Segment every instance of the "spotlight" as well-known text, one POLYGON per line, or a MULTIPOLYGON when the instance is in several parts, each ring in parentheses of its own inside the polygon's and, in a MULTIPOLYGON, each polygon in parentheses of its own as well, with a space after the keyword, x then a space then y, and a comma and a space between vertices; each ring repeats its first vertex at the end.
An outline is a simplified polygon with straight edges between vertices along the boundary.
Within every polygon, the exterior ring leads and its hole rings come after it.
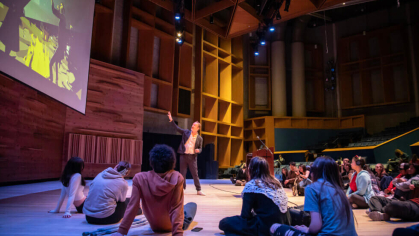
POLYGON ((182 39, 184 38, 178 37, 177 36, 176 41, 180 46, 183 45, 184 40, 182 39))
POLYGON ((275 28, 273 24, 273 19, 269 19, 268 22, 268 28, 270 32, 274 32, 275 30, 275 28))
POLYGON ((265 45, 266 43, 266 42, 263 38, 263 41, 261 38, 260 43, 261 45, 265 45))
POLYGON ((274 32, 275 30, 274 26, 270 26, 269 29, 270 32, 274 32))
POLYGON ((210 24, 214 24, 214 18, 212 14, 210 16, 210 24))
POLYGON ((180 31, 177 32, 177 37, 181 37, 182 36, 182 32, 180 31))
POLYGON ((175 13, 175 20, 179 21, 181 18, 181 13, 175 13))
POLYGON ((254 54, 255 56, 259 56, 258 45, 256 44, 254 44, 254 54))
POLYGON ((260 45, 266 45, 265 33, 263 32, 260 33, 259 41, 260 45))

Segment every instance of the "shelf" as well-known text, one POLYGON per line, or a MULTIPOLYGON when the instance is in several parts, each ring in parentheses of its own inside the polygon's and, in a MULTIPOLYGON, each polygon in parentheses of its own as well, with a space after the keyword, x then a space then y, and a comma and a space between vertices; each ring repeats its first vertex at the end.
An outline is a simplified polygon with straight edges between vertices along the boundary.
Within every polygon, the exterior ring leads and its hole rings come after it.
POLYGON ((202 129, 201 129, 203 132, 210 133, 215 135, 217 132, 217 123, 212 121, 202 120, 202 129))
POLYGON ((218 100, 218 121, 229 123, 231 123, 231 106, 229 102, 225 102, 221 100, 218 100))
POLYGON ((232 63, 231 66, 232 64, 232 69, 235 70, 243 70, 243 67, 238 66, 232 63))
POLYGON ((243 133, 243 129, 244 128, 240 127, 231 126, 231 136, 238 137, 242 137, 243 133))
POLYGON ((218 135, 229 136, 230 136, 230 132, 231 128, 229 125, 225 125, 225 124, 218 123, 217 132, 218 135))
POLYGON ((244 160, 243 149, 243 141, 238 139, 231 139, 231 147, 230 162, 230 166, 231 164, 233 166, 241 164, 239 163, 244 160))
POLYGON ((217 56, 218 52, 218 48, 215 46, 205 41, 203 43, 203 52, 206 52, 211 54, 212 55, 217 56))
POLYGON ((202 96, 209 97, 217 99, 218 97, 214 95, 208 93, 202 92, 202 96))
POLYGON ((207 118, 202 117, 201 120, 206 121, 215 122, 215 123, 219 121, 207 118))
POLYGON ((243 107, 239 105, 232 104, 231 115, 231 123, 239 126, 243 125, 243 107))
POLYGON ((192 88, 190 88, 182 86, 179 85, 178 88, 181 89, 185 90, 192 91, 192 88))
POLYGON ((203 131, 199 132, 202 134, 200 135, 205 135, 212 136, 216 137, 217 135, 213 133, 203 131))
POLYGON ((219 163, 220 166, 225 166, 230 165, 230 156, 231 146, 231 142, 230 138, 224 137, 217 137, 217 144, 218 148, 217 153, 217 159, 219 163))
POLYGON ((212 97, 203 97, 202 102, 202 118, 207 118, 213 120, 217 120, 217 114, 218 106, 217 99, 212 97))
POLYGON ((219 57, 218 59, 219 61, 220 66, 221 64, 227 66, 229 66, 231 63, 224 59, 219 57))

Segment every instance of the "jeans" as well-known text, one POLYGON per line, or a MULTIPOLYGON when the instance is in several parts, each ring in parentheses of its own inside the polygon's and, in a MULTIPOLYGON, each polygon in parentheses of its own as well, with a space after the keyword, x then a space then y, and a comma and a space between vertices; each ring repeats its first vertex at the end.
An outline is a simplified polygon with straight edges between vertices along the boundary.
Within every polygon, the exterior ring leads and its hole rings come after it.
POLYGON ((287 225, 281 225, 281 226, 277 228, 275 232, 273 234, 271 233, 272 236, 286 236, 290 235, 297 236, 309 236, 312 234, 304 233, 296 229, 291 226, 287 225))
POLYGON ((377 211, 388 214, 391 217, 400 218, 407 221, 419 221, 419 205, 411 201, 402 201, 394 199, 389 199, 385 197, 375 196, 369 200, 369 206, 371 211, 377 211))

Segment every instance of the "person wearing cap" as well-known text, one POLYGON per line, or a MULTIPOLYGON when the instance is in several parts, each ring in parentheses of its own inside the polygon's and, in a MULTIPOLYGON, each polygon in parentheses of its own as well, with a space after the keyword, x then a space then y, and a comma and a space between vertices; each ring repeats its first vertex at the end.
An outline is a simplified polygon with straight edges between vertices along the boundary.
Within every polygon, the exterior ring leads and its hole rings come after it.
POLYGON ((128 184, 124 177, 128 175, 131 168, 131 164, 125 161, 121 161, 114 168, 110 167, 98 174, 90 184, 89 193, 84 203, 83 212, 86 216, 86 221, 91 224, 96 224, 100 225, 105 224, 113 224, 119 222, 123 217, 129 201, 126 197, 128 189, 128 184))
MULTIPOLYGON (((400 172, 394 179, 394 180, 398 179, 403 178, 407 175, 407 171, 409 167, 409 164, 407 163, 401 163, 399 168, 400 172)), ((393 181, 389 184, 388 188, 384 190, 384 193, 388 195, 394 195, 395 189, 396 191, 396 187, 397 186, 393 185, 393 181)))

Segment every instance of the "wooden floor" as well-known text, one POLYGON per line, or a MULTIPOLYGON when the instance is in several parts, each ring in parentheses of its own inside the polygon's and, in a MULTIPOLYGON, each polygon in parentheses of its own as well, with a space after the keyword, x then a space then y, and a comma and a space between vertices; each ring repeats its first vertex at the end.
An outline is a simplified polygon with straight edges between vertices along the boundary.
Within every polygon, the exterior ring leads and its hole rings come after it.
MULTIPOLYGON (((87 224, 83 214, 73 214, 72 218, 68 219, 62 219, 62 213, 56 214, 47 213, 47 211, 54 208, 60 193, 60 183, 57 181, 49 182, 14 186, 0 187, 0 235, 52 235, 56 236, 65 235, 82 235, 82 232, 89 231, 93 231, 100 227, 87 224)), ((241 206, 242 202, 240 196, 243 187, 238 187, 232 186, 229 180, 201 180, 202 187, 207 196, 197 196, 192 181, 188 180, 188 186, 185 192, 185 203, 190 202, 196 202, 198 206, 197 214, 193 222, 187 231, 185 231, 185 235, 221 235, 221 231, 218 228, 219 221, 224 217, 240 214, 241 206), (189 231, 195 227, 203 227, 202 231, 198 233, 189 231)), ((401 227, 406 227, 416 223, 399 222, 395 219, 390 222, 373 222, 366 215, 364 210, 354 210, 355 215, 358 223, 357 228, 358 235, 391 235, 394 228, 401 227)), ((156 234, 152 232, 148 225, 131 230, 128 235, 171 235, 170 233, 162 234, 156 234)), ((290 192, 287 188, 287 193, 289 197, 289 201, 298 204, 303 204, 305 197, 292 197, 290 192)), ((62 209, 63 210, 66 203, 64 203, 62 209)))

